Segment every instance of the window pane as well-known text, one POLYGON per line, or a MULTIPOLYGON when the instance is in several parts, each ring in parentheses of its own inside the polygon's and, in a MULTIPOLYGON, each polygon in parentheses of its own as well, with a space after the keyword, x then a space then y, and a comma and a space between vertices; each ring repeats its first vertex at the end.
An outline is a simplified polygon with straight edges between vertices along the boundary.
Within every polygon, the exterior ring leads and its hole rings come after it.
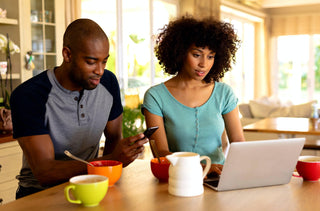
POLYGON ((309 48, 309 35, 300 35, 296 36, 282 36, 278 37, 277 55, 278 63, 278 97, 283 101, 290 101, 294 103, 298 103, 303 102, 308 100, 307 87, 308 76, 309 48), (292 48, 294 45, 294 49, 292 48))
POLYGON ((318 99, 318 103, 320 103, 320 35, 314 35, 313 38, 314 38, 313 40, 315 52, 314 59, 315 57, 315 66, 314 64, 315 71, 314 69, 315 77, 315 92, 313 100, 314 99, 318 99))
POLYGON ((117 22, 116 13, 116 0, 107 0, 109 1, 101 0, 81 0, 81 18, 88 18, 98 23, 108 36, 110 44, 110 49, 109 53, 110 55, 107 63, 106 68, 111 71, 118 75, 116 69, 115 63, 116 49, 116 26, 117 22))
MULTIPOLYGON (((160 0, 155 0, 153 4, 153 37, 155 42, 155 40, 156 36, 162 28, 177 16, 177 5, 172 3, 165 2, 160 0)), ((166 73, 165 75, 163 70, 160 66, 158 62, 157 58, 155 58, 155 78, 154 83, 157 84, 166 80, 171 76, 167 74, 166 73)))
POLYGON ((238 36, 241 41, 241 45, 236 54, 236 62, 233 66, 232 70, 226 73, 223 79, 224 82, 230 85, 233 89, 240 102, 247 102, 253 98, 254 94, 254 38, 255 40, 254 33, 254 24, 239 18, 239 21, 235 16, 232 18, 224 18, 223 20, 232 24, 238 36))

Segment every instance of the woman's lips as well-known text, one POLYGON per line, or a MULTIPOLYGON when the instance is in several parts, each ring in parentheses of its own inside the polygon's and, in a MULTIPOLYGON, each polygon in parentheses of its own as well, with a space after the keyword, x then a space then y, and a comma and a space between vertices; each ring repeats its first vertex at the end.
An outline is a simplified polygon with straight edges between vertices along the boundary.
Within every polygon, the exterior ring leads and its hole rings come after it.
POLYGON ((199 76, 205 76, 206 73, 204 71, 200 71, 196 70, 196 74, 199 76))

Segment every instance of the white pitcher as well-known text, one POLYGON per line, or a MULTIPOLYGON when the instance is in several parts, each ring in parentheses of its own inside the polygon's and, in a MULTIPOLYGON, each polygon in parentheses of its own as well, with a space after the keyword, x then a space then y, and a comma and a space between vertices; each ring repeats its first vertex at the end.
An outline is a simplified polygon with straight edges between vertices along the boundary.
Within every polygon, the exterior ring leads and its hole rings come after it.
POLYGON ((168 189, 169 193, 173 195, 186 197, 195 196, 203 194, 204 189, 203 188, 203 179, 209 171, 211 164, 211 159, 207 156, 200 156, 199 154, 191 152, 177 152, 165 157, 170 161, 169 174, 169 182, 168 180, 169 185, 168 189), (199 162, 206 159, 206 166, 204 170, 199 162))

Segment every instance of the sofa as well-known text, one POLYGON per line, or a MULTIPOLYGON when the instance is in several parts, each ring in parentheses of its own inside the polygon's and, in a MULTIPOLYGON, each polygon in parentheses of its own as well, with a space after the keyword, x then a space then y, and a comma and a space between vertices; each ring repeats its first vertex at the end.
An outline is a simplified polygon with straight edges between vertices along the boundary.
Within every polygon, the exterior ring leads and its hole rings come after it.
POLYGON ((264 100, 250 100, 249 103, 245 103, 239 104, 239 111, 241 115, 241 122, 243 126, 253 123, 264 118, 271 117, 302 117, 307 118, 311 117, 313 110, 312 105, 318 102, 316 100, 301 104, 296 105, 286 102, 287 103, 282 103, 278 101, 273 101, 262 99, 264 100))
MULTIPOLYGON (((307 118, 311 117, 313 110, 313 104, 317 103, 316 100, 301 104, 295 105, 290 102, 282 102, 273 98, 268 98, 264 97, 266 98, 262 98, 255 100, 250 100, 249 103, 243 103, 239 104, 239 110, 241 118, 240 118, 242 126, 247 126, 245 125, 251 124, 260 120, 264 118, 271 117, 302 117, 307 118)), ((248 141, 256 140, 277 139, 280 137, 276 134, 271 133, 249 132, 244 132, 245 138, 248 141)), ((317 139, 318 137, 311 136, 307 138, 317 139)))

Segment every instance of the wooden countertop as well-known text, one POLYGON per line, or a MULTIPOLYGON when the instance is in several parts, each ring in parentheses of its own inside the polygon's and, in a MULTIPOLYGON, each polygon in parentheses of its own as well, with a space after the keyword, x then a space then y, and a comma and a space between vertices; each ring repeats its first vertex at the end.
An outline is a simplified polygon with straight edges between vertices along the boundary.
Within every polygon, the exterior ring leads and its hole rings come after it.
POLYGON ((14 141, 17 139, 13 139, 12 134, 10 133, 8 134, 0 134, 0 144, 2 143, 11 142, 9 141, 14 141))
POLYGON ((279 211, 296 210, 320 210, 320 182, 305 182, 300 178, 292 177, 290 184, 248 189, 220 192, 204 187, 204 195, 193 197, 176 197, 168 193, 168 183, 159 183, 157 179, 152 175, 149 161, 143 160, 136 160, 123 170, 121 178, 113 187, 109 187, 107 194, 98 207, 88 208, 67 202, 64 195, 64 189, 68 183, 62 184, 46 190, 17 200, 1 206, 5 211, 16 210, 90 210, 128 210, 132 211, 157 210, 177 211, 194 210, 204 211, 215 210, 229 211, 239 210, 254 211, 258 210, 271 211, 275 210, 279 211))

